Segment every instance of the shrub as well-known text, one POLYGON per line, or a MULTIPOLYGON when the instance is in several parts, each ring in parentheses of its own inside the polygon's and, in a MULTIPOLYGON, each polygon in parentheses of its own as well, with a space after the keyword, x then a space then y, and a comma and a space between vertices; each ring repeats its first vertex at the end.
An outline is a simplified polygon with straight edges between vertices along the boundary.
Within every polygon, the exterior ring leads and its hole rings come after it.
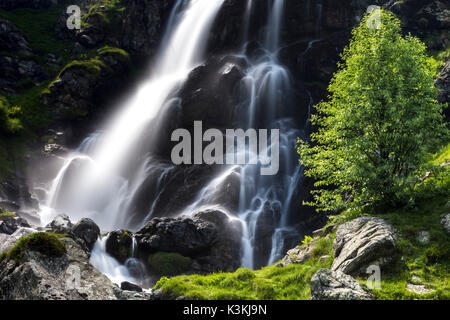
POLYGON ((331 93, 330 101, 320 103, 315 108, 317 112, 310 120, 317 130, 311 135, 311 142, 299 141, 300 162, 306 167, 305 175, 316 179, 315 188, 312 192, 313 198, 309 205, 316 206, 319 211, 338 211, 344 209, 371 207, 400 207, 414 203, 414 186, 420 182, 424 164, 428 161, 430 154, 436 151, 448 138, 449 132, 443 122, 442 110, 443 105, 437 103, 436 98, 438 92, 434 85, 435 70, 423 44, 416 38, 410 36, 402 37, 400 22, 393 14, 381 11, 381 27, 377 29, 368 28, 367 22, 372 16, 367 16, 353 32, 353 38, 343 54, 343 62, 331 82, 329 89, 331 93))

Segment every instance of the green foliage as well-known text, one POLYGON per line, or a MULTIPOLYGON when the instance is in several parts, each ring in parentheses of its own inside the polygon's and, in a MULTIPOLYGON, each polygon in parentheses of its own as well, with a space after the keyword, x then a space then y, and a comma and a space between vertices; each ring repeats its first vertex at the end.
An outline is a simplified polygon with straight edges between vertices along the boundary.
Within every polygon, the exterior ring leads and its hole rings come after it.
POLYGON ((300 161, 306 168, 305 174, 316 179, 315 190, 312 191, 313 199, 309 204, 317 207, 318 211, 328 211, 369 207, 375 208, 398 207, 415 204, 415 188, 421 181, 421 177, 429 168, 424 168, 430 153, 434 152, 444 143, 448 142, 448 130, 443 123, 442 110, 443 106, 436 102, 437 90, 434 86, 435 71, 423 45, 417 38, 401 35, 400 22, 390 13, 382 11, 381 16, 382 25, 379 29, 368 29, 366 22, 370 16, 366 16, 360 25, 353 32, 353 38, 342 56, 343 60, 329 87, 331 94, 330 101, 321 103, 314 107, 318 112, 312 116, 311 122, 318 130, 311 135, 311 142, 299 141, 298 153, 301 157, 300 161))
POLYGON ((306 235, 304 239, 301 243, 303 244, 301 245, 306 245, 314 239, 310 236, 306 235))
POLYGON ((34 251, 46 255, 50 257, 62 257, 67 251, 65 245, 59 238, 66 236, 64 235, 56 234, 48 232, 38 232, 25 237, 20 238, 13 248, 4 253, 0 254, 0 261, 4 259, 13 259, 16 261, 22 260, 26 251, 34 251))
POLYGON ((180 255, 182 254, 177 253, 157 252, 157 253, 150 255, 148 259, 149 266, 157 273, 164 276, 168 276, 182 273, 186 271, 191 264, 191 258, 180 255))
POLYGON ((216 273, 204 276, 198 275, 193 275, 179 276, 170 278, 162 277, 153 289, 162 289, 164 293, 173 298, 184 296, 190 299, 215 300, 259 300, 263 299, 278 300, 301 300, 309 299, 310 295, 310 280, 317 270, 321 268, 330 268, 333 260, 332 247, 333 237, 319 239, 321 244, 316 254, 302 265, 294 264, 285 267, 277 266, 277 264, 253 271, 245 268, 241 268, 232 273, 216 273), (329 259, 320 261, 319 257, 325 254, 331 255, 329 259))
POLYGON ((48 126, 52 120, 48 108, 40 102, 40 97, 42 93, 48 86, 49 82, 45 81, 39 85, 27 90, 20 95, 14 96, 9 99, 12 104, 19 106, 21 111, 20 118, 28 134, 30 134, 48 126))
POLYGON ((9 103, 5 97, 0 96, 0 134, 7 135, 14 134, 18 132, 23 129, 20 119, 18 117, 21 113, 21 108, 17 106, 11 107, 9 103))
POLYGON ((82 18, 82 24, 85 26, 89 25, 91 21, 96 21, 95 26, 102 28, 103 31, 110 35, 115 35, 121 33, 121 27, 123 20, 123 11, 125 10, 125 6, 123 5, 121 0, 99 0, 94 3, 90 4, 88 11, 82 18), (103 9, 100 7, 104 7, 103 9))

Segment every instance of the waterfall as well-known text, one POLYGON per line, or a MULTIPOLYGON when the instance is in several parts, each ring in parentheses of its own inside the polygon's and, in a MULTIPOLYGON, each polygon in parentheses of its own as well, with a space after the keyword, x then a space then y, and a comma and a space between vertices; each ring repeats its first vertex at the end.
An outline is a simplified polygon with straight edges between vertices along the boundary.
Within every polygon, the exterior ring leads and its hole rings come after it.
POLYGON ((184 81, 192 69, 202 61, 210 30, 215 17, 225 0, 178 0, 172 11, 167 29, 151 73, 146 80, 123 105, 101 134, 87 138, 73 154, 69 157, 52 184, 44 212, 46 222, 58 213, 65 212, 73 221, 83 217, 93 218, 103 230, 127 227, 127 213, 130 200, 147 175, 148 167, 143 159, 133 170, 129 164, 138 157, 132 153, 134 148, 138 148, 143 132, 162 110, 173 94, 184 81), (129 172, 123 174, 124 170, 129 172))
MULTIPOLYGON (((86 216, 93 219, 105 231, 121 228, 132 229, 130 219, 132 200, 150 176, 156 189, 153 203, 142 224, 153 216, 156 204, 164 189, 165 181, 176 166, 152 158, 151 145, 142 146, 145 134, 157 140, 162 115, 173 101, 177 90, 182 86, 192 69, 201 63, 214 20, 225 0, 178 0, 173 8, 152 69, 147 78, 137 89, 102 130, 87 137, 74 152, 70 154, 52 184, 41 213, 43 224, 48 223, 57 213, 65 213, 74 221, 86 216)), ((253 268, 275 262, 283 253, 287 236, 297 234, 296 230, 289 226, 289 208, 303 176, 295 150, 296 140, 305 133, 288 115, 292 106, 293 86, 289 71, 280 62, 278 56, 285 4, 285 0, 268 0, 272 5, 267 21, 267 31, 262 40, 262 53, 255 57, 245 56, 246 43, 242 53, 250 65, 240 84, 242 96, 238 109, 245 110, 236 121, 240 128, 270 129, 275 128, 280 130, 280 173, 274 176, 260 176, 259 165, 225 166, 217 176, 213 177, 192 202, 181 214, 192 214, 206 208, 213 208, 223 211, 232 219, 239 219, 243 225, 241 266, 253 268), (232 175, 238 176, 240 185, 238 209, 236 217, 219 203, 220 193, 225 191, 222 187, 232 175), (267 234, 261 235, 261 224, 265 224, 267 234), (261 254, 263 245, 265 253, 261 254)), ((136 245, 134 237, 131 250, 132 255, 123 266, 105 252, 106 237, 98 240, 92 253, 91 263, 115 282, 125 281, 142 282, 144 268, 135 255, 136 245)), ((248 38, 253 0, 248 0, 244 24, 244 37, 248 38)), ((242 149, 235 153, 245 152, 249 158, 256 158, 255 163, 262 162, 258 155, 242 149)))
POLYGON ((289 71, 279 63, 278 56, 281 28, 281 24, 284 12, 285 0, 274 0, 269 14, 266 38, 263 46, 264 52, 249 69, 246 76, 243 80, 243 86, 246 91, 247 99, 245 99, 248 112, 244 125, 251 127, 276 128, 280 129, 280 158, 283 163, 283 171, 275 176, 261 177, 253 165, 246 165, 241 170, 240 211, 239 215, 245 225, 242 243, 243 250, 241 263, 243 267, 253 268, 272 263, 282 256, 286 233, 296 233, 295 229, 288 227, 289 209, 295 190, 299 184, 302 176, 302 171, 295 154, 295 148, 296 140, 302 133, 290 119, 284 117, 285 110, 289 105, 289 97, 293 92, 289 71), (258 237, 261 228, 259 224, 261 219, 269 219, 261 223, 271 224, 272 230, 271 241, 263 242, 267 236, 258 237), (270 252, 263 260, 257 260, 255 253, 261 245, 269 246, 270 252))

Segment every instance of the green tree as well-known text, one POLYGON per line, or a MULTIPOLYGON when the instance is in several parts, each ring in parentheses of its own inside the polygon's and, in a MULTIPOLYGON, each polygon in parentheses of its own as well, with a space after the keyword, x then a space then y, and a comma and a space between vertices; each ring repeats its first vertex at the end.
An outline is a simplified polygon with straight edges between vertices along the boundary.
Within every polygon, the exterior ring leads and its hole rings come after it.
POLYGON ((435 73, 431 59, 427 56, 424 44, 413 36, 402 36, 400 22, 393 14, 383 11, 378 11, 366 16, 358 27, 353 30, 353 37, 349 45, 342 54, 342 62, 329 87, 329 101, 322 102, 315 106, 316 111, 311 120, 315 130, 309 142, 299 141, 298 151, 307 176, 315 178, 315 188, 312 192, 313 200, 309 204, 317 207, 318 211, 330 211, 383 204, 389 206, 405 205, 414 200, 411 191, 416 183, 420 181, 420 173, 429 154, 448 140, 448 132, 443 121, 442 111, 443 105, 436 103, 437 91, 434 85, 435 73), (373 19, 375 14, 381 15, 381 23, 378 28, 371 27, 367 19, 373 19))

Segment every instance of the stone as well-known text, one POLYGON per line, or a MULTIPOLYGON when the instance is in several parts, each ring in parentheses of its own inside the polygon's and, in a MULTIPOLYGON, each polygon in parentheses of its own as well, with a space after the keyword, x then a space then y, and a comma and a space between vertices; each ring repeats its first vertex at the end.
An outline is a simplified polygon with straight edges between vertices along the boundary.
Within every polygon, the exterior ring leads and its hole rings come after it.
POLYGON ((46 225, 46 228, 52 230, 53 232, 60 233, 67 233, 71 232, 73 225, 68 216, 63 214, 61 214, 56 216, 53 220, 53 221, 46 225))
POLYGON ((100 229, 94 221, 88 218, 83 218, 76 224, 72 227, 72 231, 74 235, 83 240, 89 250, 93 250, 92 249, 95 243, 100 235, 100 229))
POLYGON ((435 291, 432 289, 427 288, 425 285, 414 284, 408 283, 406 287, 406 290, 418 294, 425 294, 430 293, 435 291))
POLYGON ((29 228, 31 226, 25 220, 19 217, 8 217, 10 216, 0 219, 0 233, 11 235, 21 227, 25 227, 29 228))
POLYGON ((318 241, 318 239, 314 239, 306 244, 307 245, 300 245, 288 251, 286 255, 281 262, 282 266, 287 266, 291 264, 302 264, 311 258, 314 249, 318 241))
POLYGON ((8 250, 12 248, 17 241, 23 236, 27 236, 35 232, 38 232, 34 229, 25 227, 18 228, 13 234, 9 235, 4 233, 0 233, 0 253, 8 250))
POLYGON ((130 291, 141 292, 143 291, 141 287, 135 284, 125 281, 126 282, 122 282, 120 287, 121 287, 122 290, 130 291))
POLYGON ((338 271, 333 271, 326 269, 321 269, 311 278, 311 300, 373 300, 374 298, 371 293, 364 290, 357 281, 350 276, 338 271))
POLYGON ((379 218, 367 217, 361 217, 345 223, 338 227, 333 245, 335 259, 331 268, 332 271, 340 271, 351 275, 364 274, 368 266, 373 265, 377 265, 381 267, 389 263, 393 258, 397 252, 395 230, 384 220, 379 218))
MULTIPOLYGON (((68 252, 61 257, 50 257, 37 252, 27 250, 19 263, 5 258, 0 263, 0 300, 110 300, 123 299, 124 295, 118 287, 89 263, 89 256, 77 242, 70 238, 61 238, 68 252)), ((134 296, 135 299, 148 299, 147 295, 134 296)))

